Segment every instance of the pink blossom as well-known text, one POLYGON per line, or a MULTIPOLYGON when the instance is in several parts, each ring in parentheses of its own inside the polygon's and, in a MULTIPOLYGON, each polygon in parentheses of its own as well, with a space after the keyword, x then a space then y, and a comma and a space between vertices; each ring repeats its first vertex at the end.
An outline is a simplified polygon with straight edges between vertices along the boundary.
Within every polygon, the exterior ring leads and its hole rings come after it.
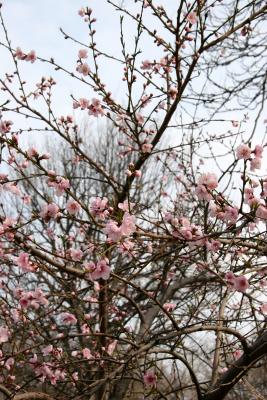
POLYGON ((135 205, 135 203, 130 202, 127 200, 126 200, 122 203, 118 203, 118 208, 126 212, 129 212, 135 205))
POLYGON ((148 105, 151 101, 151 95, 143 95, 141 99, 141 108, 143 108, 148 105))
POLYGON ((175 303, 165 303, 164 305, 163 303, 163 307, 167 312, 171 312, 175 309, 176 305, 175 303))
POLYGON ((119 226, 118 228, 118 223, 112 220, 108 221, 104 229, 104 233, 109 237, 107 238, 113 242, 116 242, 120 240, 122 236, 121 230, 119 226))
POLYGON ((262 146, 258 145, 256 145, 254 151, 255 157, 257 158, 261 158, 263 153, 264 149, 262 146))
POLYGON ((90 210, 93 216, 96 217, 96 216, 103 220, 109 215, 108 206, 108 200, 105 196, 102 200, 100 197, 95 197, 97 198, 93 199, 90 205, 90 210))
POLYGON ((73 372, 75 373, 71 373, 73 374, 71 375, 73 380, 76 381, 80 380, 79 379, 79 377, 78 372, 73 372))
POLYGON ((66 325, 72 325, 77 323, 77 319, 76 318, 72 313, 66 312, 64 314, 63 312, 60 316, 62 323, 66 325))
POLYGON ((5 364, 5 368, 9 371, 11 370, 12 366, 13 366, 15 361, 13 357, 9 357, 6 361, 5 364))
POLYGON ((85 15, 85 10, 86 9, 82 8, 78 10, 78 15, 82 17, 86 16, 85 15))
POLYGON ((0 344, 3 343, 7 342, 9 339, 10 333, 8 329, 3 327, 0 327, 0 344))
POLYGON ((154 372, 150 371, 149 371, 145 373, 143 377, 145 386, 156 386, 157 378, 154 372))
POLYGON ((87 324, 83 324, 81 328, 83 334, 89 334, 90 332, 90 328, 87 324))
POLYGON ((267 218, 267 208, 265 206, 261 205, 260 204, 256 211, 256 217, 258 217, 258 218, 266 220, 267 218))
POLYGON ((71 199, 67 202, 66 207, 66 209, 69 214, 74 215, 78 213, 81 208, 80 204, 76 201, 72 199, 71 199))
POLYGON ((236 278, 233 272, 232 271, 228 271, 225 275, 225 278, 227 282, 230 287, 234 287, 235 278, 236 278))
POLYGON ((210 251, 211 251, 215 252, 219 250, 221 246, 221 243, 219 241, 211 239, 211 240, 206 242, 206 248, 210 251))
POLYGON ((89 104, 88 108, 89 112, 88 110, 89 115, 92 115, 96 117, 105 115, 104 109, 102 107, 100 100, 93 98, 91 102, 91 104, 89 104))
POLYGON ((136 113, 135 115, 138 125, 140 125, 140 126, 144 124, 144 116, 140 113, 136 113))
POLYGON ((65 191, 66 190, 70 188, 70 185, 69 180, 61 177, 57 177, 56 180, 56 181, 53 186, 56 188, 56 194, 57 196, 61 196, 65 191))
POLYGON ((189 23, 192 24, 192 25, 197 23, 197 16, 195 12, 190 12, 187 16, 187 18, 186 18, 189 23))
POLYGON ((86 49, 80 49, 78 53, 78 57, 81 59, 84 59, 88 57, 88 50, 86 49))
POLYGON ((232 271, 230 271, 225 274, 225 278, 230 288, 239 292, 245 293, 248 287, 249 287, 249 283, 247 279, 244 275, 236 276, 235 275, 232 271))
POLYGON ((18 60, 22 60, 25 59, 26 55, 27 54, 23 53, 20 47, 17 47, 15 53, 14 52, 14 57, 18 59, 18 60))
POLYGON ((125 254, 129 256, 132 256, 132 251, 134 247, 134 243, 128 240, 124 240, 126 241, 122 241, 124 242, 120 244, 119 249, 118 249, 120 253, 125 254))
POLYGON ((85 348, 82 350, 82 354, 83 358, 90 359, 93 357, 90 350, 91 349, 85 348))
POLYGON ((74 249, 72 248, 68 250, 68 252, 70 256, 73 261, 80 261, 83 256, 83 252, 79 249, 74 249))
POLYGON ((40 217, 44 219, 45 221, 49 221, 51 219, 55 219, 58 217, 59 213, 59 208, 55 203, 52 203, 45 205, 42 209, 40 213, 40 217))
POLYGON ((108 260, 104 259, 98 261, 94 269, 91 273, 90 276, 92 280, 102 279, 104 280, 108 280, 110 275, 110 267, 108 264, 108 260))
POLYGON ((213 198, 212 197, 204 185, 198 185, 196 188, 196 194, 199 200, 204 200, 209 201, 213 198))
POLYGON ((89 106, 89 100, 85 98, 80 98, 79 101, 79 106, 80 106, 82 110, 87 109, 89 106))
POLYGON ((36 60, 37 59, 36 54, 34 50, 31 50, 26 56, 25 60, 27 61, 31 61, 29 62, 34 63, 36 60))
POLYGON ((241 144, 241 145, 237 147, 236 154, 237 159, 242 159, 246 160, 250 158, 251 154, 251 150, 249 146, 245 144, 241 144))
POLYGON ((179 90, 175 87, 171 87, 168 92, 168 93, 173 100, 176 98, 178 91, 179 90))
POLYGON ((242 275, 235 278, 234 286, 234 289, 238 291, 239 292, 245 293, 248 287, 249 287, 249 283, 246 277, 242 275))
POLYGON ((126 212, 123 217, 123 219, 121 227, 121 232, 123 236, 128 236, 134 232, 135 232, 136 228, 135 223, 135 217, 126 212))
POLYGON ((245 188, 244 192, 245 202, 248 203, 248 201, 253 199, 254 197, 254 193, 252 188, 245 188))
POLYGON ((148 143, 144 143, 142 146, 142 152, 145 153, 151 153, 152 149, 152 144, 148 143))
POLYGON ((29 158, 38 158, 39 154, 37 150, 33 147, 31 147, 27 150, 27 154, 29 158))
POLYGON ((152 68, 153 64, 148 60, 144 60, 142 63, 141 67, 139 67, 143 70, 150 70, 152 68))
POLYGON ((267 303, 266 303, 262 304, 262 306, 260 308, 260 312, 263 314, 267 314, 267 303))
POLYGON ((250 165, 250 169, 251 171, 255 171, 256 169, 260 169, 261 167, 261 158, 257 157, 255 157, 255 158, 251 160, 250 165))
POLYGON ((198 180, 198 185, 204 185, 207 189, 212 190, 214 190, 218 185, 218 181, 216 175, 213 173, 204 173, 206 174, 202 174, 198 180))
POLYGON ((14 291, 17 298, 18 296, 21 307, 25 308, 29 308, 38 309, 41 305, 46 306, 48 305, 48 301, 45 296, 42 290, 38 288, 37 288, 33 291, 26 292, 19 288, 18 289, 14 291))
POLYGON ((179 232, 185 240, 192 240, 193 237, 190 227, 181 227, 183 228, 179 229, 179 232))
POLYGON ((47 346, 42 349, 42 352, 43 356, 48 356, 53 350, 53 344, 52 346, 51 344, 47 346))
POLYGON ((231 223, 235 223, 237 221, 238 217, 238 209, 235 207, 227 206, 225 207, 224 220, 229 222, 231 223))
POLYGON ((90 73, 90 69, 88 64, 86 63, 79 63, 76 69, 77 73, 78 72, 85 76, 86 76, 90 73))
POLYGON ((22 252, 18 255, 20 256, 16 258, 16 264, 21 268, 23 272, 33 272, 35 269, 33 265, 29 262, 29 254, 25 253, 26 252, 22 252))
POLYGON ((3 134, 10 132, 11 128, 11 127, 13 124, 13 122, 9 120, 0 120, 0 133, 5 133, 3 134))

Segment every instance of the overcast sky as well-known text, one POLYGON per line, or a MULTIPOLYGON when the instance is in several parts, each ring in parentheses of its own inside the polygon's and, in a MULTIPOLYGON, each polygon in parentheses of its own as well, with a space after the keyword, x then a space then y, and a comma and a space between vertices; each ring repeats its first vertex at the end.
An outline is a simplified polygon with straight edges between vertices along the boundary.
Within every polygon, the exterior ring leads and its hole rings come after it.
MULTIPOLYGON (((3 0, 3 14, 14 49, 19 46, 26 52, 32 49, 36 50, 37 55, 46 58, 54 57, 59 64, 66 66, 70 71, 75 71, 78 50, 81 46, 75 45, 64 39, 59 30, 61 26, 68 34, 85 43, 88 39, 88 29, 82 18, 78 14, 78 10, 83 6, 90 6, 97 19, 96 27, 97 31, 96 41, 99 47, 115 56, 121 56, 119 24, 119 13, 105 0, 91 0, 87 1, 73 0, 3 0)), ((73 94, 78 98, 82 97, 91 98, 94 94, 84 85, 80 85, 76 80, 67 78, 63 75, 55 72, 48 66, 39 62, 32 65, 28 63, 21 63, 21 67, 25 77, 29 80, 30 84, 34 85, 39 81, 41 76, 53 76, 58 83, 55 93, 55 102, 56 110, 59 115, 72 113, 72 102, 69 95, 73 94)), ((108 61, 101 65, 101 73, 104 81, 117 99, 123 101, 125 94, 125 89, 122 79, 122 66, 113 63, 108 61)), ((142 59, 153 59, 157 58, 155 47, 150 46, 148 42, 144 43, 145 53, 142 59)), ((126 40, 130 43, 133 39, 135 31, 127 19, 125 25, 126 40)), ((2 56, 0 62, 0 73, 10 71, 10 61, 2 56)), ((174 5, 173 0, 162 0, 161 4, 168 3, 174 5)), ((125 4, 134 5, 133 0, 124 0, 125 4)), ((259 138, 264 134, 260 131, 259 138)), ((231 129, 230 125, 227 129, 231 129)))

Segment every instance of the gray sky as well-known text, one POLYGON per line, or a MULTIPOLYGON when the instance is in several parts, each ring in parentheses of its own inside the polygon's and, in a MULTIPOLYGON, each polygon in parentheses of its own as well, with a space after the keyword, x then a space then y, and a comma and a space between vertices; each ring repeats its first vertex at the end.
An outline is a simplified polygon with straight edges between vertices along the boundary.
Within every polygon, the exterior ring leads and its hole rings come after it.
MULTIPOLYGON (((34 49, 39 56, 46 58, 54 57, 59 64, 65 66, 71 71, 75 71, 78 50, 81 46, 73 44, 69 41, 65 40, 59 30, 60 26, 69 34, 84 43, 88 40, 88 29, 82 18, 78 14, 78 10, 83 6, 88 6, 92 8, 97 21, 95 26, 97 30, 97 43, 101 49, 113 55, 121 57, 121 50, 119 32, 119 15, 106 0, 91 0, 87 1, 77 0, 3 0, 3 13, 13 47, 20 46, 24 52, 34 49)), ((72 102, 69 94, 73 94, 78 98, 82 97, 91 98, 95 95, 87 86, 80 84, 76 80, 67 78, 64 74, 56 72, 46 64, 38 62, 32 65, 24 62, 20 66, 24 76, 33 89, 42 76, 48 76, 52 75, 58 84, 54 93, 54 106, 58 115, 72 113, 72 102)), ((104 81, 117 99, 123 101, 126 91, 122 79, 122 66, 106 60, 101 66, 101 74, 104 81)), ((141 59, 154 59, 158 57, 154 46, 150 46, 149 42, 144 42, 142 47, 145 51, 141 59)), ((129 20, 125 20, 125 27, 126 39, 131 45, 135 31, 129 20)), ((10 61, 2 56, 0 64, 0 73, 10 72, 10 61)), ((229 112, 229 118, 236 119, 243 117, 243 111, 241 116, 237 112, 231 116, 229 112)), ((227 125, 220 124, 218 130, 231 129, 231 124, 227 125)), ((260 139, 263 135, 264 125, 260 124, 258 134, 260 139)), ((160 4, 168 4, 170 0, 162 0, 160 4)), ((131 6, 135 3, 131 0, 125 0, 131 6)), ((91 61, 89 57, 88 61, 89 65, 91 61)), ((153 23, 150 18, 149 23, 153 23)), ((251 124, 247 124, 248 129, 251 124)), ((5 54, 1 51, 1 55, 5 54)))

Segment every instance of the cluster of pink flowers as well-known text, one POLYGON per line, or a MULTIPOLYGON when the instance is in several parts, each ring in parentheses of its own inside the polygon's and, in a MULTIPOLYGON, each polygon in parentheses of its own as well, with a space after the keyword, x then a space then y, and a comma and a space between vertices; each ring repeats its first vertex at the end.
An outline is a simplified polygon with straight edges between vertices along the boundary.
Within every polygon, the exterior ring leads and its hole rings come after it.
POLYGON ((195 224, 191 224, 189 220, 187 218, 183 217, 177 218, 173 216, 169 211, 167 214, 166 212, 164 219, 168 222, 170 222, 173 228, 174 228, 172 233, 174 237, 188 241, 194 242, 194 245, 204 245, 205 243, 206 242, 202 240, 203 235, 201 230, 200 227, 196 226, 195 224))
POLYGON ((32 262, 29 261, 29 254, 24 252, 21 252, 18 257, 15 258, 15 263, 16 261, 17 266, 19 266, 23 272, 31 272, 35 271, 36 267, 34 266, 32 262))
POLYGON ((151 153, 152 149, 152 144, 148 143, 143 143, 141 149, 143 153, 151 153))
POLYGON ((134 250, 133 252, 134 246, 134 242, 133 242, 129 240, 126 240, 120 244, 118 250, 120 253, 125 255, 131 258, 134 254, 134 250))
POLYGON ((70 115, 66 115, 68 116, 61 116, 58 120, 58 124, 61 125, 65 126, 68 129, 73 126, 74 122, 74 117, 70 115))
POLYGON ((245 203, 249 205, 252 209, 256 209, 256 217, 260 219, 267 220, 267 208, 263 199, 267 196, 267 181, 266 179, 262 181, 262 187, 261 198, 257 198, 254 193, 254 188, 260 185, 255 181, 251 181, 252 186, 254 187, 249 187, 245 188, 244 193, 244 197, 245 203))
POLYGON ((38 152, 35 147, 31 147, 27 150, 27 154, 28 158, 32 159, 41 160, 46 160, 50 158, 50 154, 46 153, 45 153, 41 155, 38 152))
POLYGON ((88 50, 86 49, 80 49, 78 53, 78 58, 83 59, 89 58, 88 57, 88 50))
POLYGON ((105 197, 101 199, 100 197, 95 197, 97 198, 92 199, 90 206, 90 210, 91 214, 95 217, 97 217, 103 220, 107 218, 109 214, 108 201, 109 200, 105 197))
POLYGON ((220 241, 212 239, 208 240, 206 240, 205 245, 207 249, 208 250, 212 252, 216 252, 217 251, 221 248, 221 244, 220 241))
POLYGON ((175 309, 177 305, 174 303, 167 303, 163 304, 164 311, 165 309, 167 312, 171 312, 175 310, 173 309, 175 309))
POLYGON ((91 262, 84 264, 86 271, 88 271, 88 275, 90 280, 94 281, 99 279, 108 280, 110 275, 111 269, 110 271, 109 260, 106 258, 99 260, 97 263, 91 262))
POLYGON ((69 257, 74 261, 79 261, 81 260, 83 256, 83 252, 79 249, 76 249, 73 248, 69 249, 67 253, 68 253, 69 257))
POLYGON ((105 112, 103 108, 99 99, 93 98, 90 102, 89 100, 84 98, 80 98, 79 101, 74 101, 73 106, 74 109, 82 108, 80 109, 84 110, 88 110, 88 114, 96 117, 105 115, 105 112))
MULTIPOLYGON (((13 122, 9 120, 4 120, 0 119, 0 133, 6 134, 6 133, 10 132, 11 128, 11 127, 13 124, 13 122)), ((0 116, 1 118, 1 113, 0 116)))
POLYGON ((254 171, 261 168, 261 161, 263 153, 263 147, 259 145, 256 145, 254 150, 252 150, 249 146, 245 144, 241 144, 241 145, 237 147, 236 153, 236 157, 239 161, 239 159, 250 160, 250 167, 251 171, 254 171), (252 155, 254 155, 254 158, 252 158, 252 155))
POLYGON ((77 323, 77 319, 74 314, 67 312, 65 312, 60 315, 61 322, 66 325, 72 325, 77 323))
POLYGON ((54 187, 56 190, 56 195, 59 196, 63 195, 66 190, 70 188, 70 185, 69 180, 64 178, 60 176, 56 176, 56 177, 51 176, 48 180, 47 183, 49 187, 54 187))
POLYGON ((7 369, 9 372, 13 366, 15 362, 15 361, 13 357, 9 357, 9 358, 4 361, 4 360, 0 362, 0 365, 7 369))
POLYGON ((6 238, 12 240, 14 236, 13 231, 12 233, 11 229, 16 223, 17 222, 16 219, 9 217, 5 218, 5 219, 0 227, 0 235, 5 234, 6 238))
POLYGON ((59 208, 55 203, 52 203, 44 205, 39 215, 42 218, 46 221, 44 222, 48 222, 52 219, 56 219, 59 215, 59 208))
POLYGON ((50 89, 56 84, 56 81, 51 77, 45 78, 47 77, 42 77, 40 82, 36 84, 37 89, 32 93, 32 94, 35 100, 36 99, 41 95, 42 95, 50 89))
POLYGON ((92 115, 96 117, 103 116, 105 115, 105 112, 103 108, 99 99, 93 98, 91 101, 91 102, 88 107, 89 112, 89 115, 92 115))
POLYGON ((16 288, 14 291, 15 298, 19 299, 19 303, 22 308, 28 308, 39 309, 40 305, 47 306, 49 303, 42 290, 43 289, 37 288, 33 291, 29 291, 27 292, 25 291, 21 288, 16 288))
POLYGON ((135 217, 131 215, 127 212, 125 212, 121 225, 119 227, 117 222, 113 220, 110 220, 106 225, 104 229, 104 231, 108 237, 108 241, 115 242, 119 241, 123 238, 122 237, 131 235, 136 229, 135 221, 135 217))
POLYGON ((198 197, 199 200, 203 200, 210 201, 212 198, 210 191, 216 189, 218 185, 218 181, 216 175, 213 173, 205 173, 200 176, 196 189, 196 193, 198 197))
POLYGON ((66 205, 66 208, 67 212, 71 215, 75 215, 79 212, 81 208, 80 204, 76 201, 72 199, 68 200, 68 201, 66 205))
POLYGON ((51 363, 46 362, 40 364, 38 361, 36 354, 30 359, 30 363, 35 373, 39 378, 41 382, 45 382, 45 380, 48 380, 52 385, 56 385, 57 381, 64 381, 66 376, 66 373, 61 369, 57 368, 51 363))
POLYGON ((210 215, 211 217, 215 217, 225 222, 230 225, 235 224, 238 218, 239 212, 237 208, 237 207, 232 206, 228 205, 224 206, 220 206, 216 204, 212 201, 209 206, 210 215))
POLYGON ((170 60, 167 56, 160 59, 159 62, 151 62, 148 60, 144 60, 141 65, 140 69, 144 70, 145 71, 153 70, 155 73, 159 73, 161 69, 161 67, 164 71, 166 73, 171 71, 173 67, 170 65, 173 61, 171 58, 170 60))
POLYGON ((249 286, 249 283, 247 279, 244 275, 237 276, 231 271, 230 271, 225 274, 225 278, 227 282, 227 283, 230 288, 239 292, 245 293, 249 286))
POLYGON ((130 212, 133 208, 135 205, 135 203, 130 202, 127 200, 126 200, 122 203, 118 203, 118 208, 124 211, 125 212, 130 212))
POLYGON ((29 61, 32 63, 34 63, 35 62, 37 58, 36 54, 34 50, 32 50, 28 53, 27 54, 22 51, 20 47, 17 47, 15 53, 14 52, 14 57, 18 59, 18 60, 22 60, 29 61))
POLYGON ((88 75, 91 71, 89 65, 86 63, 81 62, 77 65, 76 70, 76 71, 83 75, 84 76, 88 76, 88 75))
POLYGON ((187 15, 187 16, 186 20, 191 24, 193 25, 197 23, 197 14, 193 11, 191 12, 187 15))

